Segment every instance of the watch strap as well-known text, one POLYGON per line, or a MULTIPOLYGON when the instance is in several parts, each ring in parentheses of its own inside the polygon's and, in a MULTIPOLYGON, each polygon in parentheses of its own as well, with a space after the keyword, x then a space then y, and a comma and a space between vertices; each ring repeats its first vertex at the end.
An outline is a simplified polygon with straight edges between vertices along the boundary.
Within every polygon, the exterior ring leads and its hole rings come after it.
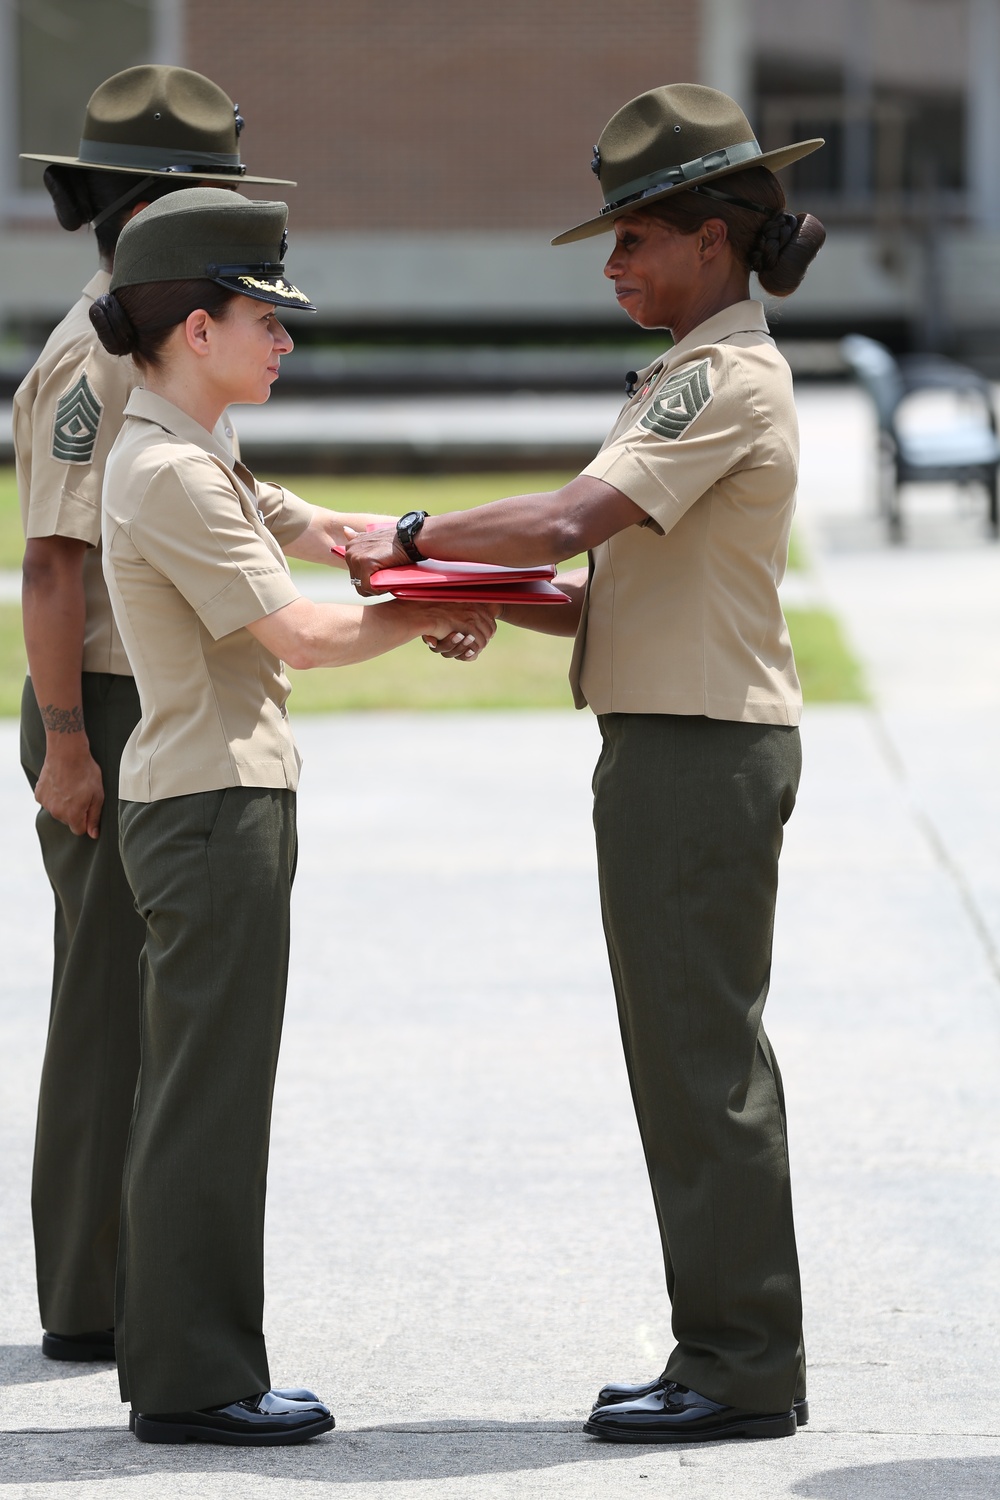
POLYGON ((408 513, 397 521, 396 528, 396 537, 411 563, 415 563, 426 560, 423 553, 416 547, 415 538, 421 529, 428 513, 424 511, 408 513))

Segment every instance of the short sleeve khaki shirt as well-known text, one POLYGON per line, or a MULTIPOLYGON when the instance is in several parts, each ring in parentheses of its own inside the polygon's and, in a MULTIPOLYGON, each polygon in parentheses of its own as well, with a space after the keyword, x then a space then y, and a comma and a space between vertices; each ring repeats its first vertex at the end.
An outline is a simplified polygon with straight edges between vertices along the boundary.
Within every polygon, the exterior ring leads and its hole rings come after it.
MULTIPOLYGON (((47 341, 37 361, 16 392, 13 405, 13 433, 18 490, 25 539, 59 536, 87 543, 83 564, 85 611, 83 671, 131 675, 131 668, 116 626, 103 573, 101 550, 101 494, 106 459, 123 424, 126 403, 140 378, 131 358, 113 356, 102 347, 88 315, 93 301, 110 289, 110 273, 98 271, 47 341)), ((216 437, 238 454, 238 443, 227 413, 216 430, 216 437)))
POLYGON ((110 276, 101 270, 92 278, 73 307, 49 337, 38 360, 14 395, 13 432, 18 488, 25 538, 58 536, 86 542, 83 570, 86 611, 83 670, 128 675, 132 671, 114 621, 103 576, 101 558, 101 490, 105 461, 124 420, 124 407, 139 378, 131 359, 112 356, 101 345, 87 315, 93 300, 109 289, 110 276))
POLYGON ((281 663, 244 627, 299 598, 282 550, 308 526, 313 507, 277 485, 260 485, 218 438, 161 397, 140 388, 128 400, 125 424, 109 456, 104 485, 104 569, 115 616, 136 680, 143 715, 121 758, 120 795, 127 800, 148 801, 237 785, 295 789, 300 762, 284 708, 290 688, 281 663))
POLYGON ((597 712, 672 713, 760 723, 797 724, 801 713, 801 693, 777 589, 785 569, 797 478, 798 435, 789 368, 769 336, 761 304, 749 301, 730 306, 695 329, 645 372, 597 458, 582 471, 613 485, 648 513, 649 521, 623 530, 593 551, 588 591, 570 673, 576 701, 597 712))

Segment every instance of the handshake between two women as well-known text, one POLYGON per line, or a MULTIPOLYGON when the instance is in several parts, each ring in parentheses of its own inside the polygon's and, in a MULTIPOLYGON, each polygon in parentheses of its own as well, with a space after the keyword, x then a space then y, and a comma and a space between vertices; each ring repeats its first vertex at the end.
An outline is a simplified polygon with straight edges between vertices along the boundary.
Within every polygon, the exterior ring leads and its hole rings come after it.
MULTIPOLYGON (((447 659, 469 662, 476 659, 495 634, 497 617, 503 614, 503 605, 439 597, 419 599, 395 599, 391 606, 406 612, 420 623, 419 635, 433 652, 447 659)), ((392 522, 385 526, 360 534, 348 525, 343 528, 348 551, 346 558, 352 581, 360 594, 372 598, 389 591, 387 585, 380 588, 370 585, 371 574, 380 567, 408 564, 411 560, 402 549, 392 522), (350 566, 351 547, 363 540, 369 543, 363 577, 350 566)))

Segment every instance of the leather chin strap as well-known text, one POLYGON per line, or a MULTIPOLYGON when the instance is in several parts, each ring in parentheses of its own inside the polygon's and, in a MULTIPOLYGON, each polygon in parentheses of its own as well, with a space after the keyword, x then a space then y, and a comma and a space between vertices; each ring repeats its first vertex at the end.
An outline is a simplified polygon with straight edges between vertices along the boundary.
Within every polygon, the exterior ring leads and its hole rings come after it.
POLYGON ((153 174, 144 177, 138 185, 128 190, 91 220, 91 227, 95 229, 123 208, 140 197, 150 185, 162 178, 162 174, 153 174))
POLYGON ((686 189, 691 192, 698 193, 711 198, 726 202, 769 217, 779 211, 712 187, 695 184, 686 189))

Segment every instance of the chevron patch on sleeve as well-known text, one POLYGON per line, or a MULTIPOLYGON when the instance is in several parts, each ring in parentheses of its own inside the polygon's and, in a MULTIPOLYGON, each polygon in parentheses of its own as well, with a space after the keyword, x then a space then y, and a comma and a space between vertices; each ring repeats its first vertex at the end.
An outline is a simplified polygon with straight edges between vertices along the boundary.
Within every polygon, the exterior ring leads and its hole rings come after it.
POLYGON ((103 408, 84 372, 75 384, 59 400, 55 415, 52 446, 52 458, 66 463, 89 464, 92 460, 103 408))
POLYGON ((706 360, 685 368, 668 377, 658 390, 653 400, 637 424, 668 439, 678 439, 713 398, 709 375, 710 360, 706 360))

